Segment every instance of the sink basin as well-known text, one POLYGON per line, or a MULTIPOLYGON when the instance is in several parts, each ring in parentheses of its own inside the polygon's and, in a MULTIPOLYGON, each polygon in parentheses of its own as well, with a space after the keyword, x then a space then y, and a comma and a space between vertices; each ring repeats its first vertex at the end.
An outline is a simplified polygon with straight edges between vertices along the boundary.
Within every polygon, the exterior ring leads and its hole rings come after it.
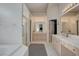
POLYGON ((79 36, 70 35, 67 37, 63 35, 54 35, 59 41, 60 39, 63 45, 64 41, 66 43, 79 48, 79 36))

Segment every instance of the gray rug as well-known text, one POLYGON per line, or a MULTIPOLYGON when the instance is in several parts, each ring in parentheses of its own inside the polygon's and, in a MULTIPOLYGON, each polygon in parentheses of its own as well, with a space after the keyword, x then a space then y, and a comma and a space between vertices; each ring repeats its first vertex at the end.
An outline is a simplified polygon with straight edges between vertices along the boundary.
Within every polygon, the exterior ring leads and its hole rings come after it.
POLYGON ((29 56, 47 56, 47 55, 44 44, 31 44, 29 47, 29 56))

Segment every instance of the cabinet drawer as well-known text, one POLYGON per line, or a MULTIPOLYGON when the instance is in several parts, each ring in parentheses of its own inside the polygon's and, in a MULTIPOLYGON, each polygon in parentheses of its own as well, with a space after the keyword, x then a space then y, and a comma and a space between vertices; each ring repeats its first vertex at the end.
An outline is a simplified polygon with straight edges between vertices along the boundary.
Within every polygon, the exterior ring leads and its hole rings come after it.
POLYGON ((78 49, 76 51, 76 55, 79 56, 79 48, 75 48, 78 49))
POLYGON ((77 48, 69 44, 65 43, 63 43, 64 47, 65 47, 71 51, 76 55, 79 56, 79 48, 77 48))
POLYGON ((77 48, 69 44, 65 43, 63 43, 64 47, 68 48, 68 49, 74 53, 76 53, 77 49, 77 48))

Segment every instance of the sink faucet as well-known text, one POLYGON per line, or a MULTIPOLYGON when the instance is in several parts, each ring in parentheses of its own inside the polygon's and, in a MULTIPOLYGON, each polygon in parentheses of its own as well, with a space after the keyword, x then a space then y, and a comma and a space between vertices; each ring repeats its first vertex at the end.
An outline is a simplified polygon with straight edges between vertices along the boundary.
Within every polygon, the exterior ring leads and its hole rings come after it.
POLYGON ((69 35, 71 32, 71 30, 69 30, 67 34, 66 32, 66 37, 69 37, 69 35))

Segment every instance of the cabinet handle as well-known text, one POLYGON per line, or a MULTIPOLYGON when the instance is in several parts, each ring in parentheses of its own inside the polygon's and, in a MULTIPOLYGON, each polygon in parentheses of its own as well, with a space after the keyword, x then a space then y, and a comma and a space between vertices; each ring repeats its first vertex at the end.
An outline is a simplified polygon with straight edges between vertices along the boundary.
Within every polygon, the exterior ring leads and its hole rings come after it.
POLYGON ((75 51, 75 49, 72 50, 75 51))

